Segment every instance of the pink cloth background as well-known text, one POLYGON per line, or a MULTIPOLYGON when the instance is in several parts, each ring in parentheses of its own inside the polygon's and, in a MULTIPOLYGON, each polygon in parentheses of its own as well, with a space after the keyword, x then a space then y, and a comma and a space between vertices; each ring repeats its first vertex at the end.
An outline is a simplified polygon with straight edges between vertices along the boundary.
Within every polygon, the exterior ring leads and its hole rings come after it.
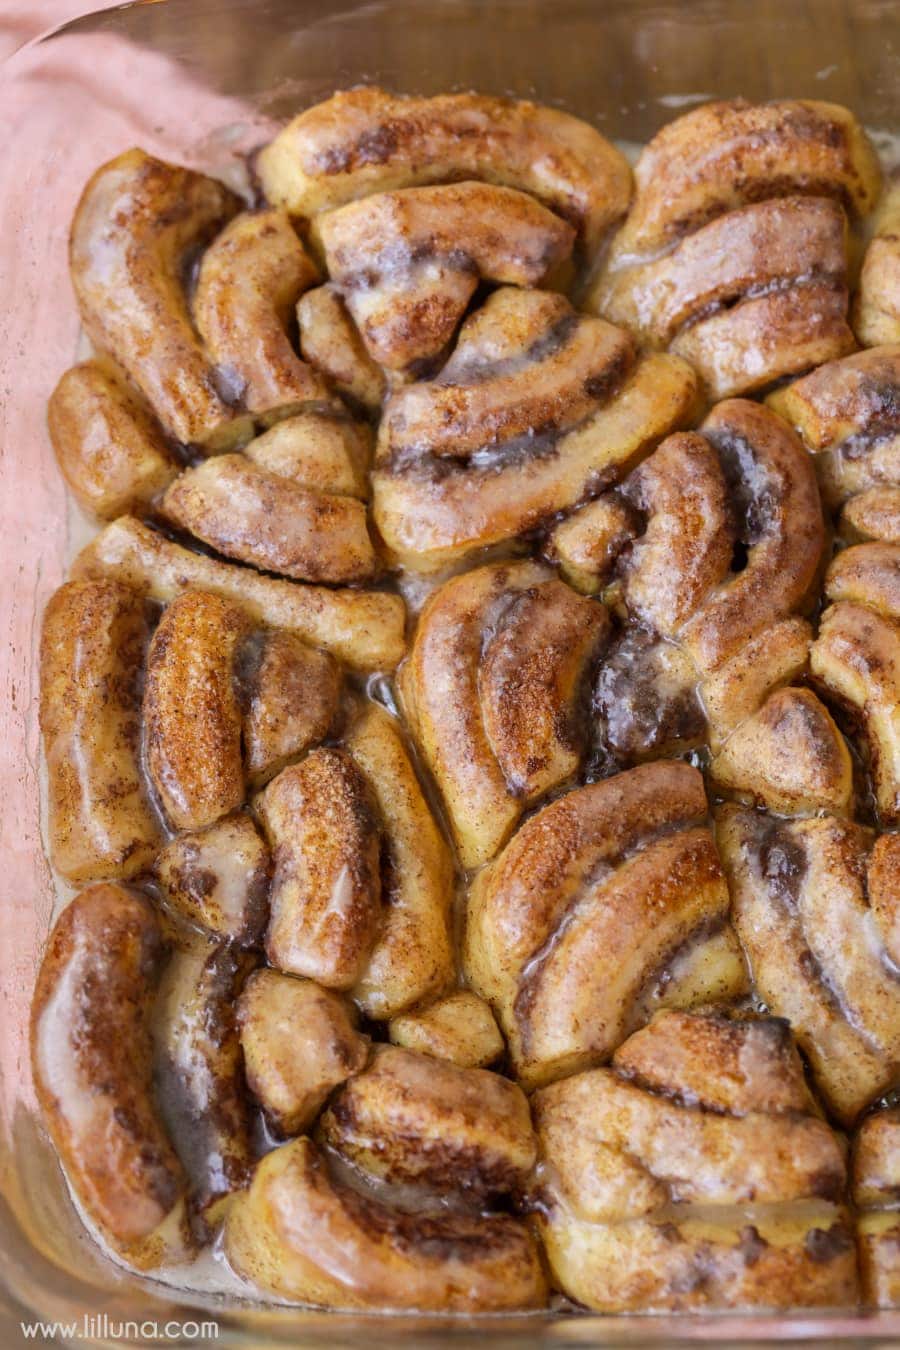
POLYGON ((62 582, 69 555, 66 496, 45 429, 46 400, 60 374, 75 358, 79 327, 67 270, 67 230, 81 189, 95 167, 135 143, 158 155, 194 164, 203 157, 202 142, 213 128, 249 120, 251 111, 239 101, 205 92, 179 66, 115 33, 74 35, 19 50, 34 37, 95 7, 80 0, 19 0, 4 10, 0 0, 0 58, 9 58, 0 71, 0 126, 3 130, 0 176, 0 641, 3 698, 0 713, 0 860, 0 915, 0 1124, 8 1138, 17 1106, 32 1102, 27 1036, 27 1007, 55 894, 40 840, 37 653, 40 619, 49 594, 62 582))

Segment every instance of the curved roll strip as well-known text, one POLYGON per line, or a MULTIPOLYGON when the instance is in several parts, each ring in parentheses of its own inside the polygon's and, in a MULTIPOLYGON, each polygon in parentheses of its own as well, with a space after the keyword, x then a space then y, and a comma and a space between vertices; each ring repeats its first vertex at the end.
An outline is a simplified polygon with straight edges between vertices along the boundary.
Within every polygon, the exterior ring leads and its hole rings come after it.
POLYGON ((102 876, 126 878, 145 870, 161 842, 161 826, 147 796, 140 768, 140 738, 141 672, 151 632, 147 607, 140 595, 113 580, 71 581, 53 593, 44 615, 40 651, 40 721, 48 772, 49 840, 53 866, 72 883, 102 876))
POLYGON ((181 474, 167 489, 160 506, 162 516, 200 539, 225 556, 293 579, 331 583, 350 583, 371 580, 378 566, 367 526, 365 504, 353 496, 310 490, 255 464, 242 454, 223 454, 207 460, 181 474))
POLYGON ((895 1107, 877 1111, 868 1116, 861 1126, 854 1142, 852 1167, 853 1201, 861 1211, 857 1221, 857 1235, 862 1300, 871 1307, 896 1308, 900 1302, 900 1216, 896 1201, 900 1192, 900 1109, 895 1107))
POLYGON ((412 383, 394 391, 386 404, 379 430, 377 463, 401 464, 427 456, 465 460, 492 450, 515 451, 520 438, 560 433, 580 423, 605 402, 632 362, 633 348, 627 335, 602 320, 578 315, 563 296, 543 291, 526 291, 507 287, 497 290, 463 325, 454 352, 435 379, 412 383))
POLYGON ((607 638, 608 617, 602 606, 573 592, 537 562, 488 565, 452 579, 432 595, 421 614, 409 655, 398 680, 404 708, 423 756, 442 793, 463 867, 476 867, 490 858, 503 843, 527 804, 575 773, 580 759, 578 728, 590 665, 607 638))
POLYGON ((192 306, 197 327, 222 376, 250 413, 266 422, 290 415, 308 402, 329 402, 330 394, 325 379, 296 356, 288 332, 298 298, 319 280, 317 268, 305 251, 286 214, 279 211, 243 212, 228 224, 206 250, 200 267, 192 306))
POLYGON ((405 608, 401 597, 385 593, 300 585, 261 576, 252 570, 219 561, 179 545, 131 517, 123 517, 102 530, 79 554, 72 567, 73 577, 117 580, 156 600, 168 603, 189 589, 201 589, 239 604, 255 621, 291 632, 313 645, 324 647, 356 670, 392 669, 403 656, 405 608))
POLYGON ((259 155, 256 166, 267 199, 295 214, 309 217, 378 191, 465 179, 477 179, 526 191, 575 225, 588 252, 593 251, 611 224, 624 214, 630 197, 631 173, 626 158, 593 127, 565 113, 526 102, 471 94, 445 94, 430 98, 396 96, 373 86, 342 92, 298 115, 259 155))
POLYGON ((156 159, 135 148, 102 166, 87 184, 75 213, 70 238, 70 268, 84 328, 96 347, 114 357, 148 400, 166 431, 179 442, 219 450, 246 438, 250 430, 248 417, 235 411, 212 363, 193 329, 181 275, 184 262, 192 250, 203 245, 238 211, 239 200, 218 181, 156 159))
POLYGON ((480 280, 519 286, 538 286, 568 258, 575 237, 572 227, 527 195, 509 188, 475 182, 406 189, 370 196, 320 216, 313 222, 313 237, 322 251, 331 282, 338 287, 373 361, 399 371, 438 356, 450 341, 480 280))
POLYGON ((664 347, 689 325, 763 290, 791 286, 813 275, 842 285, 846 265, 844 216, 838 204, 825 198, 788 197, 751 204, 718 217, 685 237, 670 252, 652 261, 627 265, 603 275, 591 293, 588 308, 633 331, 642 343, 664 347))
POLYGON ((450 852, 423 793, 398 722, 371 702, 350 725, 343 744, 365 777, 378 810, 382 826, 382 897, 384 907, 381 926, 368 960, 352 992, 354 1000, 369 1017, 386 1020, 420 1000, 437 995, 453 984, 455 967, 450 925, 455 876, 450 852))
POLYGON ((894 182, 886 190, 876 213, 874 236, 868 246, 860 275, 854 315, 854 327, 860 342, 867 347, 900 342, 900 184, 894 182))
POLYGON ((110 360, 91 359, 67 370, 58 383, 48 403, 48 428, 60 469, 80 505, 88 512, 103 519, 111 519, 128 511, 149 505, 176 475, 179 469, 159 425, 110 360))
POLYGON ((873 542, 846 549, 836 555, 826 572, 825 593, 832 602, 848 601, 867 606, 885 618, 900 622, 900 547, 892 543, 873 542))
POLYGON ((165 1131, 152 1091, 153 1062, 150 1017, 164 947, 158 920, 148 900, 117 885, 100 884, 83 891, 64 910, 53 929, 38 975, 31 1012, 31 1054, 35 1086, 44 1119, 79 1202, 113 1248, 131 1264, 146 1269, 184 1255, 184 1173, 165 1131))
POLYGON ((642 152, 635 170, 636 196, 626 224, 615 240, 614 255, 623 259, 639 253, 653 253, 710 218, 759 200, 799 192, 806 195, 838 197, 861 216, 874 208, 882 181, 877 155, 855 117, 842 106, 809 100, 784 100, 755 105, 738 99, 706 104, 679 117, 662 128, 642 152))
POLYGON ((536 1243, 524 1222, 510 1217, 440 1211, 405 1211, 364 1190, 358 1190, 329 1174, 326 1160, 309 1138, 299 1138, 267 1154, 258 1166, 249 1192, 236 1200, 225 1225, 225 1251, 234 1268, 266 1291, 318 1306, 347 1309, 482 1312, 537 1308, 546 1304, 547 1290, 536 1243))
POLYGON ((242 760, 241 713, 233 677, 238 649, 252 629, 245 611, 218 596, 201 591, 184 593, 168 606, 149 646, 143 704, 146 768, 168 820, 177 829, 200 829, 244 804, 245 786, 242 760))
POLYGON ((719 820, 718 841, 732 889, 735 925, 745 949, 760 996, 773 1013, 788 1018, 811 1065, 817 1086, 837 1119, 851 1123, 871 1101, 900 1080, 900 979, 867 899, 866 872, 873 861, 871 832, 858 825, 828 817, 786 822, 727 806, 719 820))
POLYGON ((846 109, 822 103, 786 101, 754 106, 739 100, 697 108, 664 127, 643 151, 636 169, 637 192, 631 212, 613 242, 603 273, 591 292, 587 307, 633 329, 643 342, 672 349, 695 365, 714 400, 746 393, 854 350, 856 342, 848 322, 846 223, 840 200, 861 214, 871 209, 881 184, 878 161, 861 128, 846 109))
POLYGON ((774 1019, 664 1012, 618 1049, 611 1069, 594 1069, 542 1089, 532 1099, 541 1152, 534 1197, 538 1225, 555 1281, 573 1299, 600 1312, 752 1307, 784 1308, 852 1304, 857 1295, 854 1241, 846 1213, 840 1206, 846 1173, 838 1139, 815 1111, 787 1025, 774 1019))
POLYGON ((233 1008, 240 985, 255 961, 246 953, 239 953, 229 944, 201 939, 183 945, 171 955, 161 979, 154 1016, 155 1067, 154 1082, 163 1117, 189 1178, 191 1207, 205 1235, 223 1218, 235 1194, 249 1184, 253 1162, 252 1120, 244 1086, 240 1046, 233 1008))
POLYGON ((506 1036, 516 1074, 531 1087, 607 1059, 618 1044, 657 1007, 737 997, 746 989, 746 973, 735 937, 728 924, 729 895, 712 836, 703 824, 708 808, 701 775, 687 764, 656 762, 570 792, 528 819, 493 864, 476 877, 469 897, 463 955, 466 976, 474 989, 493 1004, 506 1036))
POLYGON ((826 610, 821 621, 819 634, 811 648, 811 669, 813 677, 821 688, 861 722, 867 746, 879 816, 886 825, 900 823, 900 624, 857 603, 842 601, 826 610))

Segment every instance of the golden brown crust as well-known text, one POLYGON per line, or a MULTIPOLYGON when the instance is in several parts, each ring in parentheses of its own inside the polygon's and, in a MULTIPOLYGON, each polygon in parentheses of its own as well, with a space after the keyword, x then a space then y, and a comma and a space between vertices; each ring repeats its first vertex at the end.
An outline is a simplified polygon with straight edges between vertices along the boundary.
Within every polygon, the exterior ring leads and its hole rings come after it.
POLYGON ((852 547, 838 553, 828 568, 825 581, 825 595, 834 602, 847 601, 867 606, 887 619, 900 622, 900 546, 885 542, 873 542, 852 547))
POLYGON ((44 1119, 79 1202, 113 1248, 134 1265, 146 1269, 178 1255, 183 1245, 181 1219, 185 1178, 152 1096, 153 1061, 149 1020, 163 948, 159 925, 149 901, 117 885, 101 884, 86 889, 67 906, 54 927, 38 975, 31 1013, 31 1052, 35 1086, 44 1119))
POLYGON ((200 829, 243 804, 245 793, 241 743, 241 714, 234 678, 237 651, 250 632, 250 623, 244 611, 218 596, 198 591, 185 593, 169 605, 153 637, 148 654, 143 705, 144 739, 147 772, 167 818, 176 829, 200 829))
POLYGON ((900 1052, 900 984, 867 901, 866 873, 873 840, 865 828, 829 817, 784 822, 728 806, 721 811, 717 838, 732 890, 735 924, 748 957, 756 987, 769 1010, 790 1020, 799 1044, 810 1061, 816 1084, 835 1116, 844 1123, 852 1122, 872 1099, 895 1083, 900 1052))
POLYGON ((625 157, 589 125, 563 112, 530 103, 473 94, 444 94, 431 98, 397 96, 372 86, 339 93, 295 117, 258 157, 258 172, 268 199, 297 215, 312 216, 373 192, 451 180, 478 179, 526 191, 576 225, 588 250, 594 249, 610 225, 626 211, 632 176, 625 157))
POLYGON ((548 1293, 536 1242, 523 1222, 513 1218, 439 1212, 403 1212, 376 1196, 353 1188, 329 1175, 325 1160, 310 1140, 302 1137, 268 1154, 257 1167, 250 1192, 235 1203, 225 1228, 225 1251, 233 1267, 266 1291, 318 1306, 351 1309, 451 1312, 500 1312, 543 1307, 548 1293))
POLYGON ((161 841, 161 825, 148 799, 140 769, 140 674, 150 633, 147 607, 138 594, 112 580, 69 582, 54 593, 45 611, 41 636, 40 717, 48 775, 49 839, 52 863, 70 882, 82 882, 101 876, 127 878, 146 869, 161 841))
POLYGON ((582 692, 592 659, 604 642, 609 622, 603 607, 572 592, 536 562, 520 562, 485 566, 450 580, 433 594, 424 608, 399 682, 405 710, 425 760, 442 793, 463 866, 474 867, 490 858, 504 841, 527 803, 574 773, 578 766, 577 730, 582 692))
POLYGON ((86 186, 75 214, 70 239, 70 267, 82 320, 92 343, 116 359, 148 400, 167 432, 179 442, 219 448, 247 436, 247 417, 237 414, 221 392, 216 370, 193 329, 179 272, 188 250, 205 243, 238 209, 238 200, 217 180, 155 159, 135 148, 99 168, 86 186))
POLYGON ((175 836, 159 853, 154 864, 154 876, 168 904, 191 923, 240 946, 257 946, 268 916, 268 893, 271 870, 269 850, 248 813, 237 813, 225 817, 204 829, 175 836))
POLYGON ((343 415, 319 409, 308 410, 281 421, 246 445, 243 453, 252 463, 309 491, 353 497, 365 501, 369 494, 367 473, 371 456, 371 433, 366 426, 343 415))
POLYGON ((283 971, 312 978, 329 988, 347 989, 359 979, 375 940, 381 918, 380 819, 368 784, 352 758, 343 750, 319 747, 300 763, 283 770, 257 797, 255 804, 273 851, 274 871, 270 896, 271 917, 266 936, 266 953, 272 965, 283 971))
POLYGON ((372 703, 350 725, 343 743, 367 781, 382 825, 382 923, 368 960, 352 992, 356 1002, 369 1017, 386 1020, 419 1000, 438 994, 454 982, 454 954, 450 928, 455 879, 451 853, 418 781, 411 755, 396 719, 372 703))
POLYGON ((837 1204, 844 1186, 844 1160, 838 1140, 813 1112, 787 1026, 774 1020, 730 1021, 724 1017, 665 1013, 618 1052, 614 1068, 581 1073, 537 1092, 533 1104, 543 1160, 536 1175, 538 1224, 554 1276, 565 1293, 603 1312, 753 1306, 787 1307, 852 1303, 856 1295, 855 1251, 844 1213, 837 1204))
POLYGON ((820 688, 860 724, 864 737, 879 817, 887 825, 900 823, 900 627, 896 622, 852 601, 842 601, 827 609, 821 619, 819 633, 811 649, 811 673, 820 688))
POLYGON ((900 416, 897 409, 900 396, 900 345, 885 345, 826 364, 769 396, 767 403, 798 431, 805 445, 815 456, 815 464, 826 506, 834 509, 856 494, 871 489, 884 491, 889 483, 900 481, 900 416))
POLYGON ((701 825, 707 810, 702 777, 686 764, 656 762, 570 792, 528 819, 490 868, 480 873, 470 891, 463 951, 464 970, 472 987, 492 1003, 505 1033, 518 1078, 531 1087, 604 1060, 659 1000, 675 1004, 738 996, 746 989, 746 976, 733 934, 723 950, 718 938, 727 925, 729 896, 710 832, 701 825), (702 965, 692 958, 708 944, 710 957, 705 988, 702 965))
POLYGON ((203 589, 238 604, 258 622, 290 631, 313 645, 326 648, 356 670, 392 669, 403 655, 405 606, 399 596, 383 593, 304 586, 269 578, 188 550, 132 518, 123 516, 95 537, 77 557, 72 569, 74 577, 117 580, 156 600, 168 603, 189 589, 203 589))
POLYGON ((247 1084, 272 1124, 282 1135, 294 1135, 310 1127, 331 1092, 349 1077, 363 1069, 370 1053, 367 1039, 356 1030, 352 1007, 338 995, 309 981, 266 969, 254 972, 246 982, 236 1009, 247 1084))
POLYGON ((900 1215, 897 1210, 900 1199, 900 1112, 895 1108, 877 1110, 865 1119, 854 1140, 852 1168, 853 1198, 861 1210, 857 1222, 857 1238, 862 1299, 871 1307, 895 1308, 900 1302, 900 1215))
POLYGON ((391 370, 402 370, 438 356, 450 341, 480 280, 508 285, 537 286, 565 261, 571 251, 575 230, 529 196, 509 188, 474 181, 431 187, 408 188, 367 197, 315 218, 312 235, 322 252, 330 278, 339 289, 372 359, 391 370))
POLYGON ((149 505, 177 473, 177 465, 159 425, 139 397, 125 383, 112 361, 93 359, 68 369, 57 384, 48 403, 48 428, 60 469, 80 505, 88 512, 103 519, 111 519, 126 512, 149 505))
POLYGON ((204 541, 224 556, 299 580, 333 583, 350 583, 370 580, 376 572, 376 558, 367 527, 365 505, 354 497, 311 491, 252 462, 239 453, 213 457, 184 472, 167 490, 160 507, 165 518, 204 541))
POLYGON ((425 472, 413 465, 401 469, 377 468, 372 475, 374 519, 388 547, 399 562, 425 572, 464 558, 478 549, 511 539, 550 520, 558 512, 575 505, 600 487, 619 479, 670 431, 691 421, 698 402, 698 379, 690 367, 677 359, 659 355, 640 360, 615 397, 585 422, 546 446, 547 452, 529 456, 457 466, 449 459, 440 473, 425 472))

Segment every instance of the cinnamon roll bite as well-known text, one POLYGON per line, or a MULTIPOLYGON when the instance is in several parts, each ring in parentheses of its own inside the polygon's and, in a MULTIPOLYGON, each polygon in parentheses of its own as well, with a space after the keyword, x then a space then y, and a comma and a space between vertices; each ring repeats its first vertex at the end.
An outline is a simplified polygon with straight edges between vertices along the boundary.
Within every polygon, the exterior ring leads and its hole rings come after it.
POLYGON ((660 355, 634 365, 633 343, 625 332, 601 320, 577 314, 562 295, 505 287, 494 292, 463 324, 454 351, 435 379, 415 381, 395 390, 386 401, 380 426, 373 483, 373 517, 393 559, 416 570, 431 571, 485 548, 515 539, 619 478, 667 432, 689 420, 696 404, 697 380, 688 366, 660 355))
POLYGON ((554 1280, 573 1299, 600 1312, 803 1307, 854 1304, 858 1294, 853 1230, 842 1199, 845 1182, 844 1155, 838 1139, 815 1111, 787 1023, 773 1018, 744 1018, 666 1011, 618 1048, 611 1067, 588 1070, 541 1089, 532 1100, 541 1156, 532 1188, 532 1202, 554 1280))
POLYGON ((900 1081, 900 990, 893 923, 898 877, 896 848, 886 858, 871 829, 829 816, 787 822, 734 807, 724 807, 718 821, 718 842, 732 892, 734 922, 749 961, 755 986, 769 1010, 788 1019, 811 1066, 817 1088, 837 1120, 851 1124, 872 1101, 900 1081))
POLYGON ((249 1192, 235 1202, 226 1224, 224 1245, 233 1267, 266 1290, 311 1304, 360 1309, 396 1308, 429 1311, 498 1311, 542 1307, 547 1289, 535 1242, 525 1222, 497 1210, 497 1199, 525 1183, 535 1161, 535 1144, 526 1098, 512 1082, 483 1070, 465 1069, 391 1046, 377 1046, 371 1067, 351 1079, 332 1099, 320 1125, 320 1144, 304 1136, 270 1152, 258 1166, 249 1192))
POLYGON ((578 768, 590 664, 606 642, 610 622, 603 605, 576 594, 538 562, 522 561, 479 568, 448 581, 431 596, 419 619, 410 652, 397 677, 403 705, 420 750, 439 787, 463 867, 475 867, 488 860, 505 841, 526 805, 572 776, 578 768))
POLYGON ((875 1111, 864 1120, 854 1140, 851 1171, 853 1200, 859 1211, 857 1227, 862 1302, 872 1307, 892 1308, 900 1305, 900 1216, 897 1211, 900 1200, 900 1111, 895 1107, 875 1111))
POLYGON ((470 985, 493 1005, 506 1037, 516 1074, 529 1088, 603 1062, 658 1007, 732 1000, 747 991, 747 977, 741 952, 729 921, 730 897, 711 832, 705 822, 708 808, 701 775, 687 764, 656 762, 567 793, 530 818, 492 864, 478 875, 468 897, 463 960, 470 985))
POLYGON ((873 208, 881 183, 877 158, 862 129, 848 111, 830 103, 785 100, 757 106, 736 100, 703 105, 664 127, 643 151, 635 168, 636 192, 629 216, 613 241, 603 273, 590 294, 588 308, 634 331, 644 345, 676 351, 698 369, 713 400, 745 393, 853 350, 856 342, 848 321, 846 209, 861 215, 873 208))

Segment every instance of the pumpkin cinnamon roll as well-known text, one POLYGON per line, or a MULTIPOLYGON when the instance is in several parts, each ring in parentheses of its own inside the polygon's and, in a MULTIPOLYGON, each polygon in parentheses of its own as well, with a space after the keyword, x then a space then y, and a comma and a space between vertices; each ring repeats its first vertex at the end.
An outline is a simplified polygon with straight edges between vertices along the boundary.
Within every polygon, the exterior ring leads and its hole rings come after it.
POLYGON ((619 1047, 611 1067, 580 1073, 538 1091, 532 1101, 541 1154, 531 1195, 555 1285, 580 1303, 601 1312, 753 1307, 779 1308, 853 1304, 858 1296, 853 1232, 841 1201, 845 1180, 844 1154, 837 1138, 815 1111, 787 1023, 771 1018, 735 1018, 668 1011, 619 1047))
POLYGON ((900 981, 897 974, 895 917, 899 859, 892 835, 877 842, 871 829, 831 817, 786 821, 731 807, 721 808, 717 838, 732 890, 734 920, 761 998, 772 1012, 788 1019, 811 1066, 816 1085, 834 1115, 843 1123, 850 1124, 871 1101, 900 1082, 900 981))
POLYGON ((631 329, 645 346, 674 350, 697 367, 713 400, 745 393, 853 350, 856 342, 848 323, 846 208, 860 215, 872 210, 881 184, 878 160, 862 129, 843 107, 810 101, 782 101, 757 106, 736 100, 703 105, 664 127, 643 151, 635 169, 636 194, 629 216, 613 242, 603 273, 591 292, 587 308, 631 329))
POLYGON ((225 1246, 231 1265, 263 1289, 312 1304, 346 1308, 436 1311, 495 1311, 541 1307, 547 1296, 536 1243, 524 1221, 496 1211, 496 1199, 525 1184, 535 1160, 535 1143, 526 1099, 514 1083, 483 1070, 461 1068, 424 1055, 384 1045, 376 1047, 371 1067, 351 1079, 332 1098, 320 1124, 321 1147, 302 1137, 269 1153, 258 1166, 249 1192, 235 1202, 226 1223, 225 1246))
POLYGON ((567 793, 528 819, 497 859, 474 880, 468 900, 463 959, 468 982, 494 1007, 506 1036, 515 1073, 526 1086, 539 1085, 608 1059, 617 1046, 657 1008, 736 998, 748 988, 743 958, 728 920, 730 897, 711 832, 706 824, 707 806, 702 776, 686 764, 656 762, 567 793))
POLYGON ((574 775, 578 767, 591 664, 606 641, 610 622, 603 605, 575 593, 538 562, 523 561, 482 567, 445 582, 430 598, 420 616, 408 658, 398 674, 398 688, 419 748, 440 789, 463 867, 476 867, 490 858, 505 841, 527 804, 574 775))

